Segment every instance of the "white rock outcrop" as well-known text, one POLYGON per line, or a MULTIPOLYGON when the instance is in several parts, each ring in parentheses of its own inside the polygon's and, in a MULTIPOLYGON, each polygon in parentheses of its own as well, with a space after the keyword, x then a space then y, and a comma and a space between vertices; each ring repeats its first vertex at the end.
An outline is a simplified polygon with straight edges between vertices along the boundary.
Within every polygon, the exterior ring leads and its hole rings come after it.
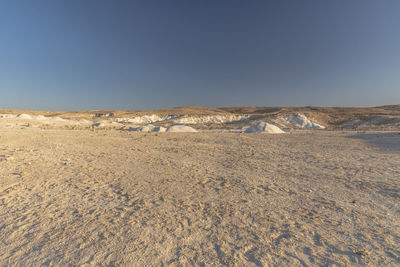
POLYGON ((176 123, 189 124, 196 124, 215 123, 220 124, 230 122, 240 121, 248 118, 248 116, 246 115, 211 115, 209 116, 194 116, 182 117, 178 119, 175 120, 176 123))
POLYGON ((193 128, 189 126, 183 125, 175 125, 168 127, 166 130, 166 132, 196 132, 198 131, 193 128))
POLYGON ((297 114, 288 117, 284 119, 285 122, 301 128, 324 129, 325 127, 312 121, 303 114, 297 114))
POLYGON ((129 131, 148 132, 165 132, 166 130, 166 128, 159 126, 155 126, 150 124, 148 125, 143 126, 136 128, 130 128, 129 131))
POLYGON ((264 122, 258 122, 249 127, 243 132, 248 133, 265 133, 276 134, 285 133, 285 132, 275 125, 264 122))

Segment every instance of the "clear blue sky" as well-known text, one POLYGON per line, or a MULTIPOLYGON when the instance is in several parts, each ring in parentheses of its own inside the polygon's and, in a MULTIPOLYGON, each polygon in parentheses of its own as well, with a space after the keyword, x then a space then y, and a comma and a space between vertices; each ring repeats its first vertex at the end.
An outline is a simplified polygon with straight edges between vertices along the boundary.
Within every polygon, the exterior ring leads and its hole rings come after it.
POLYGON ((199 0, 161 1, 83 0, 6 0, 0 2, 0 108, 71 110, 94 109, 147 109, 189 105, 216 106, 250 105, 269 106, 313 105, 328 106, 370 106, 400 103, 400 0, 394 0, 275 0, 199 0))

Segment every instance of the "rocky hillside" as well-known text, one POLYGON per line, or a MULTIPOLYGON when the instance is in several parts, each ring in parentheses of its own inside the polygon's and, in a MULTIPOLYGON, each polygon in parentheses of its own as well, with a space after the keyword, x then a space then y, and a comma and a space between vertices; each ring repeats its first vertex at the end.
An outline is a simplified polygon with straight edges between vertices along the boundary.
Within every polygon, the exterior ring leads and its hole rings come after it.
POLYGON ((261 121, 270 123, 286 129, 298 129, 302 128, 335 130, 336 129, 373 130, 400 130, 400 105, 392 105, 379 107, 363 108, 323 107, 232 107, 218 108, 196 107, 180 107, 168 109, 139 111, 111 110, 78 111, 70 112, 13 110, 0 110, 0 124, 12 126, 14 124, 22 127, 27 125, 32 127, 49 128, 53 126, 71 128, 87 128, 91 127, 104 128, 129 129, 133 127, 151 124, 155 126, 168 127, 175 124, 182 124, 191 125, 198 129, 243 129, 256 122, 261 121))

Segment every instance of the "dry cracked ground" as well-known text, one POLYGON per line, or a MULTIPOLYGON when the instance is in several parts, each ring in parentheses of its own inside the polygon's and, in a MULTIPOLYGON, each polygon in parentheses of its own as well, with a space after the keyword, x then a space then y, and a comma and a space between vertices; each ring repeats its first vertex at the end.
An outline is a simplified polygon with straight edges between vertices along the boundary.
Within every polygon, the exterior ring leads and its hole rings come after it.
POLYGON ((222 133, 179 133, 147 134, 112 131, 66 130, 22 130, 0 129, 0 265, 74 265, 193 266, 364 266, 400 266, 400 135, 396 133, 357 134, 353 132, 315 131, 298 131, 281 135, 222 133))

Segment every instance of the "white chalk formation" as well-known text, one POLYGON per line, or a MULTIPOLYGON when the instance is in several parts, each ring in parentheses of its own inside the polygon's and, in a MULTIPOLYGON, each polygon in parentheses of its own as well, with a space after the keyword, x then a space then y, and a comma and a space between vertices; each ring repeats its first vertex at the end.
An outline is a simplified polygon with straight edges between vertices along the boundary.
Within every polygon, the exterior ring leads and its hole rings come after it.
POLYGON ((175 120, 176 123, 189 124, 196 124, 215 123, 220 124, 230 122, 236 122, 247 119, 250 117, 246 115, 213 115, 211 116, 200 116, 196 117, 192 116, 186 117, 182 117, 178 119, 175 120))
POLYGON ((183 125, 175 125, 168 127, 166 130, 166 132, 196 132, 198 131, 193 128, 189 126, 183 125))
POLYGON ((302 128, 319 129, 324 129, 325 127, 312 121, 303 114, 297 114, 285 118, 283 119, 284 121, 285 122, 292 125, 296 127, 302 128))
POLYGON ((249 127, 243 132, 248 133, 261 133, 278 134, 285 133, 285 132, 275 125, 264 122, 257 122, 249 127))
POLYGON ((147 115, 130 118, 116 118, 115 120, 118 122, 123 123, 142 124, 151 124, 151 123, 163 121, 175 119, 179 117, 179 116, 170 115, 163 117, 153 114, 154 115, 147 115))
POLYGON ((148 125, 143 126, 136 128, 130 128, 129 131, 148 132, 165 132, 166 130, 166 128, 159 126, 154 126, 150 124, 148 125))

